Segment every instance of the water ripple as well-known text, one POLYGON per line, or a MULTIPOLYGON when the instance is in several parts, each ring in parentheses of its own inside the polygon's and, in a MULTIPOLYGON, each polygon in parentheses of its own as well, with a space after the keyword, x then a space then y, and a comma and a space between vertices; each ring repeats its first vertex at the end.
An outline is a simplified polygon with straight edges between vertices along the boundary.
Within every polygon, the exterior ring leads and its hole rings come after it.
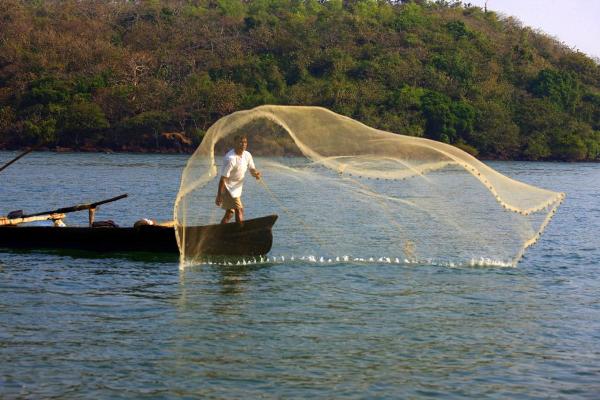
MULTIPOLYGON (((106 257, 98 258, 34 252, 0 252, 0 398, 9 398, 290 398, 568 398, 595 398, 600 391, 600 281, 598 277, 600 220, 596 196, 600 174, 598 164, 493 163, 496 169, 533 184, 568 193, 568 200, 548 228, 542 241, 529 251, 518 268, 506 268, 489 260, 462 266, 431 262, 408 262, 390 255, 367 257, 316 254, 292 258, 293 250, 284 248, 269 259, 243 263, 193 265, 183 269, 172 261, 106 257)), ((184 157, 108 155, 93 161, 93 155, 69 155, 68 160, 49 154, 34 154, 29 165, 25 157, 21 170, 2 177, 16 183, 24 173, 33 178, 28 187, 2 186, 3 204, 22 204, 32 209, 45 208, 51 200, 59 206, 97 196, 98 186, 111 195, 124 188, 136 193, 133 200, 105 214, 134 219, 140 209, 152 210, 168 219, 184 157), (48 174, 74 174, 55 192, 48 192, 46 175, 36 178, 36 170, 48 164, 48 174), (98 180, 95 190, 81 189, 76 166, 83 167, 98 180)), ((13 153, 0 153, 0 161, 13 153)))

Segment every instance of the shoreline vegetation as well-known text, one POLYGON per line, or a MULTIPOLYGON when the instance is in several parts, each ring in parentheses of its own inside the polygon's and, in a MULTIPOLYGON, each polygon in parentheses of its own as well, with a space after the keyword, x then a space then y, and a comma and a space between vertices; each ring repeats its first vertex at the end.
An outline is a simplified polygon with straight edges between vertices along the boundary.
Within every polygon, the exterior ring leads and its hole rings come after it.
POLYGON ((235 111, 266 104, 322 106, 378 129, 408 135, 425 137, 454 145, 484 160, 524 160, 591 161, 600 160, 600 61, 573 50, 554 38, 522 25, 518 20, 457 1, 402 0, 398 1, 372 0, 166 0, 97 2, 4 0, 0 5, 0 150, 16 150, 34 146, 57 151, 191 153, 212 123, 235 111))

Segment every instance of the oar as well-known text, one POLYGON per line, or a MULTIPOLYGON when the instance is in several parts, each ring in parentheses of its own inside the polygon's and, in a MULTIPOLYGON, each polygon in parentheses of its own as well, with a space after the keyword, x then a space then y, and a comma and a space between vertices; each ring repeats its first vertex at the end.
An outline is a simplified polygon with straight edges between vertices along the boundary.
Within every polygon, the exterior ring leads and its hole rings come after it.
POLYGON ((21 158, 33 151, 37 146, 32 148, 31 148, 22 153, 7 163, 0 167, 0 172, 5 169, 9 166, 17 161, 21 158))
POLYGON ((66 213, 84 210, 94 209, 100 205, 107 203, 116 201, 127 197, 129 194, 124 194, 108 199, 93 203, 86 204, 82 204, 69 207, 61 208, 54 210, 48 211, 32 214, 27 215, 23 215, 22 218, 24 218, 42 215, 49 214, 66 213))

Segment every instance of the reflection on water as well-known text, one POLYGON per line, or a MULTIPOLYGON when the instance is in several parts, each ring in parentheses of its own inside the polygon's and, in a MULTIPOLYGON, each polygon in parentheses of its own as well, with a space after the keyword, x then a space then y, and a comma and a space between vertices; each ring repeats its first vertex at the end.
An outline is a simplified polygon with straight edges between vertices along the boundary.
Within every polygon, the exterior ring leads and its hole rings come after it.
MULTIPOLYGON (((594 164, 561 164, 495 163, 493 167, 527 182, 565 192, 569 195, 541 242, 529 251, 518 268, 449 266, 388 261, 383 255, 362 262, 316 254, 303 258, 292 253, 291 246, 269 256, 269 260, 250 265, 198 265, 179 270, 177 261, 141 258, 83 257, 79 254, 0 251, 0 398, 307 398, 414 398, 431 397, 480 398, 594 398, 600 390, 600 322, 598 263, 600 259, 600 211, 597 204, 600 167, 594 164)), ((115 219, 135 221, 142 213, 168 219, 178 176, 176 165, 183 166, 186 157, 104 155, 101 161, 89 160, 93 155, 70 155, 66 161, 54 154, 35 154, 20 161, 21 169, 2 176, 1 198, 4 208, 46 209, 53 199, 58 206, 118 193, 124 186, 133 198, 102 210, 115 219), (86 172, 96 180, 89 188, 86 179, 75 182, 77 168, 87 163, 86 172), (50 175, 38 177, 36 171, 46 164, 50 175), (24 173, 31 177, 27 185, 17 185, 24 173), (136 164, 131 169, 118 167, 129 163, 136 164), (48 179, 57 185, 49 189, 48 179)), ((0 162, 13 153, 0 153, 0 162)))

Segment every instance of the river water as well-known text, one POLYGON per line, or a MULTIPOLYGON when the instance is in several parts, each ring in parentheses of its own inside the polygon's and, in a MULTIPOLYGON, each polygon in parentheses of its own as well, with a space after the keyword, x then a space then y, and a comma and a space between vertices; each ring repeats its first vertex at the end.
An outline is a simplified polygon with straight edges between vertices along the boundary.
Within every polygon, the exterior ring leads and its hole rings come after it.
MULTIPOLYGON (((280 260, 249 266, 199 265, 180 270, 176 260, 97 257, 0 250, 0 398, 9 398, 382 398, 597 398, 600 393, 600 164, 489 162, 492 167, 518 180, 567 193, 567 198, 538 244, 528 250, 518 267, 454 267, 341 262, 331 263, 280 260)), ((32 153, 0 174, 0 215, 15 209, 41 211, 130 193, 128 199, 101 207, 97 217, 127 225, 142 217, 169 220, 186 155, 76 154, 32 153)), ((70 224, 86 223, 86 212, 68 216, 70 224)), ((17 153, 0 152, 0 165, 17 153)))

